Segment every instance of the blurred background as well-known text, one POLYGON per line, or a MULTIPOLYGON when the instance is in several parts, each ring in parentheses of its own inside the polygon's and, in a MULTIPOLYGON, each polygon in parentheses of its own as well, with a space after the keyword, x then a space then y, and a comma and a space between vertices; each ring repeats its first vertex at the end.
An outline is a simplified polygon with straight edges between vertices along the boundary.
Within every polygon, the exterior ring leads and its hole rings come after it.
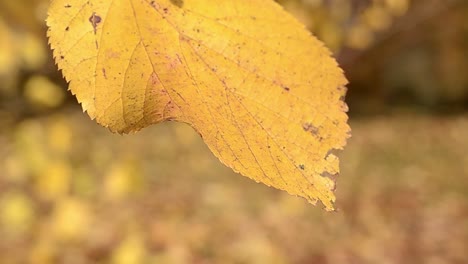
POLYGON ((213 156, 197 134, 187 125, 168 123, 150 127, 135 135, 125 136, 114 135, 90 120, 67 90, 67 86, 54 64, 45 35, 45 22, 48 0, 0 0, 0 263, 66 263, 70 264, 93 263, 129 264, 150 263, 295 263, 299 264, 356 263, 468 263, 468 94, 468 0, 284 0, 278 1, 332 49, 350 81, 348 99, 353 135, 341 157, 342 173, 337 183, 338 212, 327 213, 303 200, 256 183, 229 170, 213 156))

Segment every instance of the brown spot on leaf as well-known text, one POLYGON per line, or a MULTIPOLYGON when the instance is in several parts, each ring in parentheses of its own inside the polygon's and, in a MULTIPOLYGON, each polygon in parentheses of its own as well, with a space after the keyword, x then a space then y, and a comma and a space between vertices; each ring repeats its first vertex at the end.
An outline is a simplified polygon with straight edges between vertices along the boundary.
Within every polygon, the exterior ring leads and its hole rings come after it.
POLYGON ((304 130, 304 131, 312 133, 313 135, 317 135, 318 131, 318 128, 313 125, 312 123, 308 122, 307 122, 303 124, 302 127, 304 130))
POLYGON ((102 18, 95 13, 94 11, 93 13, 89 19, 90 24, 91 23, 94 30, 95 35, 97 31, 97 27, 100 22, 101 24, 102 18))

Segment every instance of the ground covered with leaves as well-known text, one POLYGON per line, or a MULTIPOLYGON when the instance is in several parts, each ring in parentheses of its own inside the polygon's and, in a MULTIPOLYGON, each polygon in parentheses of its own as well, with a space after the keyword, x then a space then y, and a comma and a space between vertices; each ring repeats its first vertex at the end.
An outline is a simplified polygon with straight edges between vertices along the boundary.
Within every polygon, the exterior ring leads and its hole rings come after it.
POLYGON ((338 180, 338 212, 328 213, 302 200, 234 174, 214 157, 197 134, 188 126, 176 122, 149 127, 136 135, 122 136, 111 134, 74 108, 50 116, 26 120, 0 134, 0 253, 3 263, 113 263, 117 264, 152 263, 468 263, 468 254, 465 248, 468 243, 468 136, 468 116, 449 116, 433 117, 414 114, 403 114, 351 120, 354 134, 342 156, 342 174, 338 180))

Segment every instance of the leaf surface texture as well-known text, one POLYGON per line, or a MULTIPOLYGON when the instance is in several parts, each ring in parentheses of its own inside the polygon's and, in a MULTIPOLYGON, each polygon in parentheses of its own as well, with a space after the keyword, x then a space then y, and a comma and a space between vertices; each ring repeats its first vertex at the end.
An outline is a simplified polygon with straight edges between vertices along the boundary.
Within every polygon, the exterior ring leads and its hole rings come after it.
POLYGON ((115 132, 129 133, 166 120, 174 120, 187 123, 197 130, 211 150, 224 164, 254 180, 305 198, 311 202, 322 201, 326 209, 333 209, 335 181, 330 178, 339 173, 339 163, 334 151, 343 148, 350 131, 347 121, 347 108, 344 101, 346 79, 328 50, 298 22, 273 1, 265 0, 210 1, 206 0, 54 0, 50 6, 48 22, 50 43, 57 63, 70 85, 70 89, 87 113, 100 124, 115 132))

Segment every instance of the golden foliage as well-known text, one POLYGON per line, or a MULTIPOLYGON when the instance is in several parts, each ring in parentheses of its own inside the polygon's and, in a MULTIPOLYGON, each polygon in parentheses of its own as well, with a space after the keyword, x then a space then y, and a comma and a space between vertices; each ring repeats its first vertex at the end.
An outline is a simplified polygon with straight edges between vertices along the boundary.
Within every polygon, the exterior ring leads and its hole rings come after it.
POLYGON ((56 0, 51 3, 48 21, 50 42, 58 65, 70 83, 70 88, 89 115, 99 123, 117 132, 131 132, 165 120, 175 120, 191 124, 201 135, 214 154, 224 163, 235 170, 255 180, 306 198, 310 202, 322 201, 327 209, 332 209, 334 182, 327 176, 339 173, 338 159, 333 152, 344 147, 349 133, 344 98, 346 79, 327 49, 307 32, 304 27, 274 3, 266 0, 213 2, 209 1, 114 1, 56 0))
POLYGON ((277 0, 289 11, 301 20, 304 24, 330 47, 333 51, 338 52, 345 48, 349 48, 359 50, 366 50, 378 40, 378 35, 386 32, 397 19, 407 13, 410 5, 415 0, 372 0, 362 1, 356 0, 352 1, 348 0, 277 0))
POLYGON ((32 113, 41 114, 58 108, 65 103, 66 92, 62 85, 56 85, 63 83, 52 62, 45 35, 46 27, 44 21, 47 14, 48 0, 20 0, 16 1, 0 1, 0 129, 9 127, 12 122, 18 117, 32 113))
POLYGON ((47 77, 40 75, 36 76, 32 76, 25 84, 24 90, 24 95, 27 100, 34 106, 41 108, 55 108, 61 105, 65 99, 65 96, 61 87, 57 85, 50 81, 47 77))
MULTIPOLYGON (((351 121, 355 136, 343 153, 343 173, 347 176, 340 179, 338 194, 339 212, 332 216, 308 205, 305 201, 259 184, 252 184, 243 177, 237 177, 214 158, 194 131, 184 124, 170 122, 152 127, 132 136, 111 135, 77 110, 24 121, 8 134, 0 133, 1 149, 0 166, 3 170, 0 179, 0 252, 2 263, 42 263, 47 264, 70 263, 128 263, 255 263, 400 263, 403 258, 410 263, 429 263, 434 259, 441 259, 440 263, 468 263, 468 224, 466 217, 468 210, 468 157, 465 152, 468 147, 468 115, 435 117, 403 114, 374 118, 362 118, 351 121), (57 156, 67 160, 73 173, 72 180, 67 182, 68 195, 45 201, 35 186, 35 160, 44 158, 51 164, 57 156), (138 157, 139 163, 130 165, 145 178, 144 187, 136 189, 132 195, 110 197, 107 193, 107 169, 117 167, 129 157, 138 157), (50 139, 51 133, 72 139, 68 148, 57 148, 50 139), (12 141, 4 140, 18 133, 30 136, 12 141), (17 181, 18 170, 25 170, 26 181, 17 181), (185 139, 193 136, 194 142, 188 147, 185 139), (209 165, 200 169, 202 162, 209 165)), ((43 166, 37 174, 46 174, 49 166, 43 166)))

